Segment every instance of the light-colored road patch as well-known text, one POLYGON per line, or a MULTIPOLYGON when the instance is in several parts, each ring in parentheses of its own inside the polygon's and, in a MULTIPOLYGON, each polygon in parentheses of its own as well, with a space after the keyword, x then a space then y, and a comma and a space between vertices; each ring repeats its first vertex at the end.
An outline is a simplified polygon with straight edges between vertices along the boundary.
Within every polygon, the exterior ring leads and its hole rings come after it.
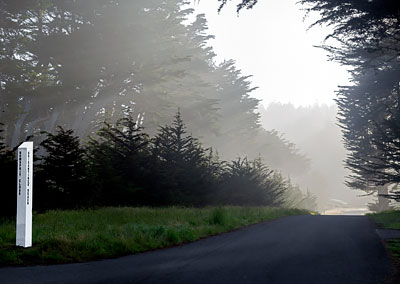
POLYGON ((326 210, 320 214, 324 215, 364 215, 371 212, 369 209, 365 208, 359 208, 337 207, 339 208, 334 208, 326 210))

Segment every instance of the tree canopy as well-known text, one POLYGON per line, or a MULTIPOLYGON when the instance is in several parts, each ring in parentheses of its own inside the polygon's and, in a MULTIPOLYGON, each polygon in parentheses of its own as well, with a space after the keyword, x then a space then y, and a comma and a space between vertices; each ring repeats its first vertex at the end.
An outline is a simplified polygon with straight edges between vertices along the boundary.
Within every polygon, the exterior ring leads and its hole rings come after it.
POLYGON ((224 159, 232 159, 242 154, 254 158, 260 155, 272 166, 289 171, 291 162, 303 164, 306 169, 306 159, 297 153, 294 145, 282 139, 278 133, 263 130, 259 125, 258 100, 250 96, 255 87, 251 86, 251 76, 243 75, 236 67, 234 61, 228 60, 219 64, 215 63, 215 53, 207 42, 214 37, 207 33, 207 20, 200 14, 188 21, 194 10, 186 7, 187 1, 132 1, 124 0, 102 1, 92 0, 64 1, 48 0, 15 2, 10 0, 1 0, 0 47, 0 121, 5 124, 4 138, 7 144, 13 147, 30 135, 46 132, 55 132, 57 125, 73 129, 75 134, 84 139, 96 132, 104 120, 114 123, 130 112, 135 123, 144 128, 149 135, 155 135, 159 126, 170 122, 179 107, 192 134, 202 138, 203 143, 216 149, 224 159))
MULTIPOLYGON (((261 158, 251 160, 245 157, 228 162, 220 159, 210 148, 205 148, 198 139, 189 134, 179 111, 171 124, 161 126, 155 136, 150 138, 136 123, 131 115, 121 118, 114 124, 105 122, 96 135, 86 143, 81 142, 71 129, 66 130, 59 126, 54 133, 45 133, 46 137, 35 150, 35 211, 43 211, 53 209, 68 209, 103 206, 194 206, 227 205, 250 206, 297 206, 315 210, 315 196, 304 194, 295 186, 278 172, 267 167, 261 158)), ((0 154, 0 168, 7 174, 3 181, 2 193, 6 198, 0 199, 0 218, 15 214, 15 203, 9 203, 12 199, 16 200, 14 181, 16 177, 16 162, 13 153, 4 144, 0 154)))
MULTIPOLYGON (((239 11, 245 8, 246 9, 250 9, 254 7, 257 4, 258 0, 242 0, 236 5, 237 11, 237 12, 241 12, 239 11)), ((224 6, 231 0, 218 0, 218 1, 220 4, 218 10, 219 11, 221 11, 224 6)))
MULTIPOLYGON (((343 130, 345 146, 350 152, 345 164, 353 171, 347 184, 352 187, 374 192, 374 187, 392 183, 399 183, 398 176, 400 172, 398 168, 399 134, 399 109, 400 47, 400 5, 398 1, 385 0, 365 1, 347 0, 343 1, 335 0, 304 0, 299 2, 307 6, 306 11, 311 12, 316 12, 320 14, 320 19, 313 25, 322 24, 333 26, 333 31, 327 38, 334 38, 338 44, 334 46, 326 44, 322 47, 330 52, 333 59, 349 67, 352 75, 352 85, 339 87, 337 102, 339 107, 339 122, 343 130)), ((382 193, 387 195, 387 190, 382 193)))

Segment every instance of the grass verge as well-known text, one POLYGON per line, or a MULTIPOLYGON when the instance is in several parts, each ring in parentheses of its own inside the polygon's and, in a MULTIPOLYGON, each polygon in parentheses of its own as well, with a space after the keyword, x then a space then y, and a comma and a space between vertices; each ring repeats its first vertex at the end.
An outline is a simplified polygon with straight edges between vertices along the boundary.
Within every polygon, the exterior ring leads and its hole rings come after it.
MULTIPOLYGON (((391 211, 386 211, 379 213, 369 214, 369 215, 375 222, 381 226, 386 229, 400 229, 400 211, 398 210, 389 210, 391 211)), ((395 257, 400 263, 400 239, 393 239, 387 241, 387 246, 389 250, 393 257, 395 257)))
MULTIPOLYGON (((400 210, 390 210, 379 213, 368 214, 375 222, 383 228, 388 229, 400 229, 400 210)), ((395 268, 396 266, 396 271, 392 277, 388 282, 391 283, 400 283, 400 239, 390 239, 385 242, 386 246, 390 253, 394 262, 395 268)))
POLYGON ((42 214, 33 214, 33 246, 29 248, 23 248, 15 247, 15 222, 7 221, 0 224, 0 266, 67 263, 78 262, 114 257, 166 247, 196 240, 205 237, 225 232, 255 223, 292 215, 309 214, 307 210, 257 207, 243 207, 193 208, 138 208, 123 207, 119 208, 107 208, 91 210, 52 211, 42 214))
POLYGON ((368 214, 376 223, 387 229, 400 229, 400 210, 388 210, 390 211, 386 211, 379 213, 368 214))

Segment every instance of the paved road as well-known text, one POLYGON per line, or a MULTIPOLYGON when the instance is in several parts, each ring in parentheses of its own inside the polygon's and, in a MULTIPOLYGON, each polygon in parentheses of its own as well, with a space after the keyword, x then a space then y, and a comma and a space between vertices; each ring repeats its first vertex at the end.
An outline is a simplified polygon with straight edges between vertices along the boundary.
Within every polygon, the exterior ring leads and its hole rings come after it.
POLYGON ((0 283, 142 283, 252 283, 327 284, 366 283, 376 284, 381 283, 391 273, 392 267, 381 241, 375 231, 375 226, 367 217, 357 216, 295 216, 256 225, 230 233, 213 237, 179 247, 134 255, 117 259, 78 264, 11 268, 0 269, 0 283))

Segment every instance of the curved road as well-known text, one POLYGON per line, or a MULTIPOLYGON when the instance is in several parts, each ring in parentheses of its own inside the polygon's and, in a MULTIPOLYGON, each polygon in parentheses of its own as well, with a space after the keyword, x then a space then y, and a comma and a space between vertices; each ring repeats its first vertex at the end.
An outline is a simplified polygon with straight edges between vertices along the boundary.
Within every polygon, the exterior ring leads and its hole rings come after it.
POLYGON ((327 284, 368 283, 375 284, 382 283, 392 273, 392 266, 382 243, 375 231, 375 225, 365 216, 294 216, 255 225, 233 232, 201 240, 187 245, 129 256, 116 259, 77 264, 10 268, 0 269, 0 283, 142 283, 250 283, 327 284))

